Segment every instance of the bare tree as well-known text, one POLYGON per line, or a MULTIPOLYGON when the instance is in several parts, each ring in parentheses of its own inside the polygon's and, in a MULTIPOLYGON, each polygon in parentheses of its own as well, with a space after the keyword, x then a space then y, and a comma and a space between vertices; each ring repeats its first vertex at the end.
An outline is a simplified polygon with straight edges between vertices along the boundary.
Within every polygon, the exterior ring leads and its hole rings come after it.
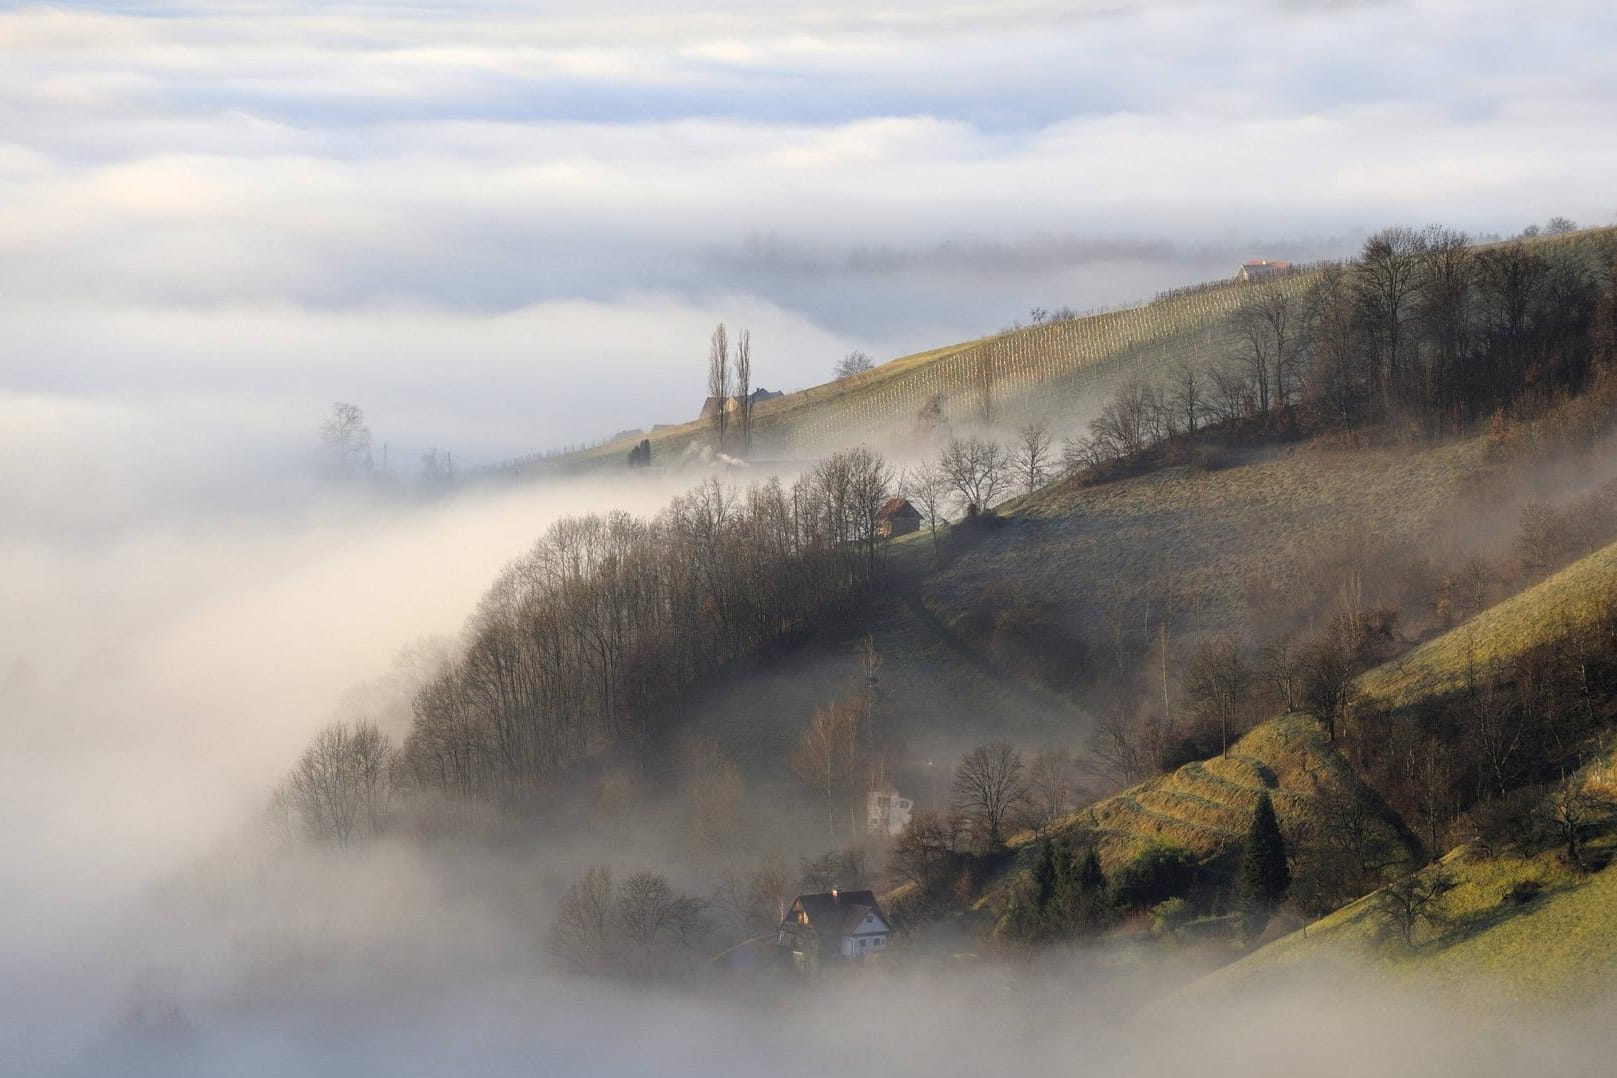
POLYGON ((725 451, 730 399, 732 395, 731 380, 732 376, 729 356, 727 328, 721 322, 715 329, 711 339, 708 372, 708 392, 714 408, 711 419, 714 429, 715 449, 720 452, 725 451))
POLYGON ((957 826, 934 810, 923 810, 915 814, 898 837, 889 856, 889 871, 895 878, 914 883, 924 895, 932 895, 946 889, 960 859, 956 846, 957 826))
POLYGON ((798 779, 825 799, 829 842, 836 842, 836 807, 839 800, 846 800, 859 779, 859 705, 846 702, 838 702, 817 710, 800 740, 792 761, 792 771, 798 779))
POLYGON ((1070 752, 1064 748, 1043 750, 1034 757, 1028 769, 1028 797, 1033 825, 1041 831, 1064 817, 1072 810, 1076 795, 1075 764, 1070 752))
POLYGON ((1204 645, 1193 654, 1186 676, 1186 695, 1191 707, 1197 714, 1218 724, 1221 741, 1221 755, 1227 755, 1231 738, 1242 732, 1250 698, 1252 673, 1234 641, 1225 639, 1204 645))
POLYGON ((945 508, 953 488, 948 476, 938 462, 927 461, 907 471, 899 481, 900 492, 921 515, 922 523, 928 528, 934 551, 937 549, 937 533, 940 525, 947 523, 945 508))
POLYGON ((1452 878, 1442 871, 1428 871, 1409 876, 1384 887, 1374 895, 1374 904, 1400 931, 1406 947, 1414 947, 1416 930, 1421 923, 1441 921, 1440 900, 1454 885, 1452 878))
POLYGON ((320 443, 323 457, 328 467, 335 475, 347 477, 370 470, 371 433, 366 423, 362 409, 353 404, 339 401, 334 403, 329 415, 319 428, 320 443))
POLYGON ((1142 378, 1132 378, 1125 382, 1091 425, 1091 438, 1097 459, 1132 460, 1163 437, 1165 409, 1161 389, 1142 378))
POLYGON ((973 437, 952 439, 945 448, 938 462, 939 469, 949 482, 967 516, 987 510, 1001 493, 1009 478, 1009 459, 1003 446, 990 440, 973 437))
POLYGON ((1182 359, 1174 364, 1168 373, 1169 401, 1173 417, 1173 424, 1192 436, 1196 433, 1207 406, 1206 400, 1207 394, 1206 377, 1201 368, 1191 361, 1182 359))
POLYGON ((1161 719, 1149 712, 1140 713, 1121 705, 1113 705, 1102 712, 1089 744, 1089 752, 1085 762, 1085 769, 1116 785, 1127 786, 1143 780, 1156 772, 1165 731, 1161 719))
POLYGON ((665 877, 655 872, 641 871, 629 876, 619 889, 616 904, 616 921, 626 941, 636 949, 643 967, 647 966, 654 947, 664 940, 686 944, 700 927, 702 907, 700 900, 676 892, 665 877))
POLYGON ((847 353, 834 367, 834 378, 838 381, 844 381, 858 374, 874 369, 874 360, 866 353, 859 350, 854 350, 847 353))
POLYGON ((582 878, 570 886, 561 903, 556 920, 551 927, 550 949, 582 972, 599 973, 604 971, 608 961, 614 915, 614 887, 610 869, 597 865, 587 869, 582 878))
POLYGON ((1021 755, 1006 742, 995 742, 975 749, 965 755, 955 771, 953 787, 955 809, 981 829, 990 847, 998 847, 1003 841, 1006 826, 1015 812, 1026 803, 1029 791, 1021 755))
POLYGON ((1052 452, 1052 440, 1046 425, 1040 422, 1026 425, 1020 428, 1012 462, 1018 481, 1025 491, 1032 491, 1043 485, 1049 476, 1052 452))
POLYGON ((1567 863, 1586 872, 1589 867, 1584 855, 1584 842, 1598 827, 1608 822, 1617 810, 1617 802, 1601 791, 1591 787, 1580 776, 1574 775, 1559 782, 1545 803, 1545 816, 1564 842, 1567 863))
POLYGON ((354 723, 337 723, 320 730, 283 785, 284 797, 305 833, 316 840, 330 842, 342 848, 377 835, 383 827, 391 795, 391 778, 395 754, 394 747, 373 723, 362 721, 354 723))
POLYGON ((1356 283, 1362 312, 1376 339, 1381 362, 1372 367, 1372 394, 1387 403, 1402 379, 1407 345, 1405 327, 1414 315, 1415 302, 1422 284, 1422 237, 1408 227, 1391 227, 1376 233, 1366 240, 1356 267, 1356 283))
POLYGON ((1301 305, 1282 284, 1272 283, 1255 288, 1234 316, 1234 326, 1242 344, 1249 373, 1248 382, 1256 390, 1259 419, 1267 426, 1273 411, 1285 410, 1293 394, 1293 377, 1304 338, 1301 305))
POLYGON ((736 353, 737 417, 740 428, 740 450, 742 457, 750 456, 752 445, 752 413, 753 409, 750 337, 750 330, 743 329, 738 337, 736 353))
POLYGON ((417 477, 417 484, 420 489, 428 492, 446 489, 454 485, 454 465, 452 453, 432 448, 422 455, 420 467, 417 477))
POLYGON ((1334 741, 1340 723, 1352 704, 1357 670, 1346 624, 1338 619, 1328 631, 1305 647, 1299 661, 1301 699, 1305 707, 1325 728, 1329 739, 1334 741))

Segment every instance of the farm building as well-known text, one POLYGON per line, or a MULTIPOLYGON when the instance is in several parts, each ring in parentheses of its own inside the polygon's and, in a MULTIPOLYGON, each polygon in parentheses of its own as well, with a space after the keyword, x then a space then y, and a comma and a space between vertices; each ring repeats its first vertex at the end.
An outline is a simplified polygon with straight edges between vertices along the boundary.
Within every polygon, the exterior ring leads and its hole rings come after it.
MULTIPOLYGON (((754 406, 761 403, 778 398, 784 395, 784 391, 770 391, 766 389, 760 388, 750 393, 750 398, 754 406)), ((709 419, 717 412, 717 397, 709 396, 704 400, 699 419, 709 419)), ((726 397, 726 411, 732 413, 738 411, 740 406, 740 398, 736 396, 726 397)))
POLYGON ((800 895, 788 910, 780 925, 779 944, 790 951, 794 966, 804 973, 815 973, 824 963, 839 960, 857 962, 886 950, 890 928, 871 890, 841 891, 834 887, 829 892, 800 895))
POLYGON ((890 538, 915 532, 920 528, 922 520, 921 514, 903 497, 895 497, 887 502, 879 512, 877 520, 877 533, 882 538, 890 538))
POLYGON ((1283 275, 1291 271, 1292 265, 1289 261, 1279 260, 1260 259, 1243 263, 1239 268, 1236 275, 1236 280, 1247 283, 1254 283, 1283 275))

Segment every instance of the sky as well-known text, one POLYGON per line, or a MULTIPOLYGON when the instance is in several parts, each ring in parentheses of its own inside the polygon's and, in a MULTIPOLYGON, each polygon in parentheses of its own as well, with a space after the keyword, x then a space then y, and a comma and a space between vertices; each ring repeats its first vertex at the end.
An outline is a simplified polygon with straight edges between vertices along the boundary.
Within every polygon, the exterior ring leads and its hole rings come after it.
POLYGON ((773 389, 815 385, 850 348, 884 358, 1003 328, 1035 306, 1083 309, 1145 298, 1161 288, 1226 274, 1241 257, 1339 255, 1382 224, 1433 222, 1506 235, 1555 214, 1600 224, 1616 216, 1617 143, 1593 136, 1617 114, 1617 14, 1600 2, 1196 2, 799 3, 291 2, 0 4, 0 419, 0 449, 39 469, 114 488, 133 459, 203 473, 187 491, 286 466, 308 452, 316 423, 334 399, 358 403, 401 474, 433 445, 476 464, 692 416, 701 399, 707 334, 718 320, 753 330, 757 382, 773 389))

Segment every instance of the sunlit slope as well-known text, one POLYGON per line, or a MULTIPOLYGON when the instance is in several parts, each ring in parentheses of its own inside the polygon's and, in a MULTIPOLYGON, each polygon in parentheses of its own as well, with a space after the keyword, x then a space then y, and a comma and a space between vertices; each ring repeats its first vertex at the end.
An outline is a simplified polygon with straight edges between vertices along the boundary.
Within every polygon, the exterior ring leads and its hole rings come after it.
POLYGON ((1462 992, 1473 999, 1536 1000, 1547 1004, 1576 997, 1617 970, 1617 869, 1579 876, 1549 853, 1530 858, 1506 856, 1488 861, 1459 851, 1425 873, 1445 872, 1455 886, 1440 900, 1439 919, 1420 925, 1414 947, 1406 946, 1399 931, 1379 909, 1376 895, 1369 895, 1302 929, 1267 945, 1196 984, 1191 992, 1221 994, 1274 978, 1285 972, 1346 964, 1366 966, 1377 974, 1416 978, 1462 992), (1539 895, 1522 903, 1512 894, 1527 881, 1540 885, 1539 895))
MULTIPOLYGON (((1364 805, 1372 819, 1377 860, 1396 861, 1409 854, 1395 821, 1386 818, 1349 764, 1330 745, 1314 720, 1304 715, 1290 715, 1267 721, 1246 734, 1226 755, 1188 764, 1171 773, 1135 785, 1068 818, 1054 831, 1084 844, 1093 842, 1108 873, 1117 870, 1150 843, 1167 843, 1183 847, 1204 862, 1236 854, 1260 796, 1269 793, 1284 831, 1289 835, 1305 835, 1331 824, 1328 808, 1333 799, 1352 799, 1364 805)), ((1036 837, 1027 833, 1016 838, 1017 845, 1031 845, 1036 837)))
POLYGON ((1358 683, 1362 694, 1369 702, 1388 707, 1404 706, 1425 698, 1444 695, 1462 688, 1473 674, 1485 678, 1492 668, 1608 612, 1617 596, 1617 543, 1592 554, 1399 658, 1365 674, 1358 683))

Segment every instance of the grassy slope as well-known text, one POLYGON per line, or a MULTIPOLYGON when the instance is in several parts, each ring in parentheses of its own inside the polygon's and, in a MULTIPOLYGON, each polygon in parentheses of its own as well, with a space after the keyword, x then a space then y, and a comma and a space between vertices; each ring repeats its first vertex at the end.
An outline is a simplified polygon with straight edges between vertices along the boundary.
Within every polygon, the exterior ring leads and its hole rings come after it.
POLYGON ((1319 590, 1328 558, 1369 555, 1389 535, 1426 550, 1441 542, 1454 515, 1490 470, 1485 440, 1474 439, 1422 451, 1389 450, 1331 451, 1308 447, 1255 453, 1237 466, 1200 474, 1179 466, 1092 488, 1061 482, 1009 507, 1010 521, 995 542, 977 547, 930 582, 926 599, 946 618, 959 616, 991 581, 1018 580, 1031 594, 1058 604, 1091 649, 1090 662, 1106 661, 1114 617, 1122 617, 1125 631, 1139 633, 1169 608, 1175 635, 1226 627, 1241 614, 1298 618, 1309 597, 1298 592, 1319 590))
MULTIPOLYGON (((1085 809, 1061 824, 1057 832, 1093 838, 1108 874, 1129 861, 1148 842, 1159 841, 1184 846, 1204 862, 1235 853, 1242 841, 1261 792, 1269 791, 1281 824, 1288 834, 1303 834, 1325 824, 1317 812, 1320 797, 1329 792, 1368 796, 1351 767, 1327 742, 1315 721, 1303 715, 1289 715, 1259 725, 1232 747, 1228 756, 1187 764, 1171 774, 1150 779, 1085 809)), ((1389 824, 1380 830, 1380 840, 1391 851, 1403 849, 1396 829, 1389 824)), ((1013 839, 1014 846, 1030 847, 1036 837, 1026 833, 1013 839)))
POLYGON ((1617 585, 1617 544, 1610 545, 1584 558, 1530 588, 1477 615, 1469 621, 1360 678, 1360 690, 1369 701, 1388 707, 1404 706, 1429 697, 1443 695, 1463 687, 1473 669, 1484 675, 1494 665, 1587 620, 1603 607, 1617 585))
MULTIPOLYGON (((1441 866, 1459 885, 1443 899, 1444 926, 1426 929, 1413 952, 1387 939, 1385 920, 1376 913, 1373 895, 1348 905, 1305 929, 1275 942, 1210 977, 1196 989, 1221 992, 1296 963, 1346 959, 1368 961, 1386 970, 1508 999, 1574 993, 1598 974, 1608 975, 1617 959, 1617 867, 1587 877, 1570 872, 1553 852, 1526 859, 1506 856, 1491 860, 1470 857, 1462 850, 1449 855, 1441 866), (1505 889, 1522 880, 1537 880, 1545 889, 1540 897, 1520 907, 1504 899, 1505 889)), ((1606 595, 1617 582, 1617 546, 1602 549, 1360 680, 1366 694, 1386 704, 1407 705, 1457 688, 1473 653, 1480 662, 1509 656, 1538 643, 1590 612, 1593 600, 1606 595)), ((1617 763, 1609 760, 1591 770, 1591 780, 1610 789, 1617 784, 1617 763)))
POLYGON ((1566 869, 1552 853, 1530 858, 1469 859, 1458 852, 1440 866, 1458 885, 1442 899, 1443 927, 1422 926, 1414 949, 1407 948, 1375 908, 1374 896, 1368 896, 1247 956, 1195 985, 1193 992, 1221 994, 1288 969, 1346 960, 1366 963, 1379 972, 1501 1000, 1573 995, 1597 977, 1608 977, 1617 960, 1617 869, 1580 877, 1566 869), (1505 896, 1510 886, 1525 880, 1535 880, 1545 888, 1538 898, 1518 906, 1505 896))

